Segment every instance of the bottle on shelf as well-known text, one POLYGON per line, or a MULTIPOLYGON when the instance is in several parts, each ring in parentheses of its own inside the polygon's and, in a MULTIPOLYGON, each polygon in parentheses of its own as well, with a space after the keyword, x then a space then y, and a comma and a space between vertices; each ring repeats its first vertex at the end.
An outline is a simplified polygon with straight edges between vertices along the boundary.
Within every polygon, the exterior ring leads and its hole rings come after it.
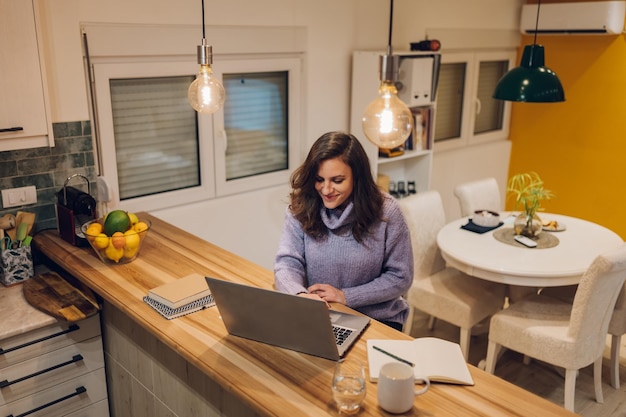
POLYGON ((405 181, 398 181, 397 186, 397 190, 400 197, 403 197, 407 195, 407 192, 405 186, 405 181))

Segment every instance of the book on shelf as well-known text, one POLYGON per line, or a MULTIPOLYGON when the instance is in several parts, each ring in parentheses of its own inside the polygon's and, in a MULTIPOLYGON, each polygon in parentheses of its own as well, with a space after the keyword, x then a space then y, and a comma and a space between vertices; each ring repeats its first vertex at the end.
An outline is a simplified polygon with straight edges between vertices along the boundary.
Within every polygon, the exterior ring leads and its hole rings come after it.
POLYGON ((424 337, 411 340, 367 339, 367 349, 370 381, 376 382, 381 368, 385 363, 396 361, 407 363, 414 367, 415 376, 426 376, 433 382, 439 382, 463 385, 475 385, 459 345, 442 339, 431 337, 424 337))
POLYGON ((186 305, 211 294, 210 290, 204 276, 195 273, 148 290, 148 297, 172 309, 186 305))
POLYGON ((418 150, 427 150, 432 149, 432 142, 431 107, 425 106, 427 107, 418 107, 410 108, 414 117, 414 127, 411 138, 412 145, 411 149, 418 150))

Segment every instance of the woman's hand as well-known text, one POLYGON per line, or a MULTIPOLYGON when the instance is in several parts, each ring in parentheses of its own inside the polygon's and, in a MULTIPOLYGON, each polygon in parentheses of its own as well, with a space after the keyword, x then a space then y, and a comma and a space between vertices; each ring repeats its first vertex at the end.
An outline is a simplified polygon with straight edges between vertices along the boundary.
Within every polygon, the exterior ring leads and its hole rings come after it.
POLYGON ((327 284, 314 284, 307 289, 310 294, 314 294, 318 296, 323 300, 327 302, 335 302, 340 303, 346 305, 346 300, 343 291, 332 286, 327 284))
POLYGON ((298 296, 299 296, 324 302, 329 309, 331 308, 330 304, 319 296, 318 294, 308 293, 305 293, 303 292, 298 294, 298 296))

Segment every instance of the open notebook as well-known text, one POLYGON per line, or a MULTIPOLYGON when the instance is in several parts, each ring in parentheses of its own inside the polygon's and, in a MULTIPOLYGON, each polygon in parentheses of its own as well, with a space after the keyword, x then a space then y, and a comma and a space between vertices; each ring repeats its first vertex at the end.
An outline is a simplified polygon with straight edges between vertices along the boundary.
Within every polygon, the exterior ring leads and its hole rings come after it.
POLYGON ((475 385, 459 345, 442 339, 431 337, 424 337, 411 340, 367 339, 367 347, 370 381, 377 382, 380 369, 385 363, 397 361, 409 363, 414 367, 415 376, 427 376, 433 382, 440 382, 464 385, 475 385))

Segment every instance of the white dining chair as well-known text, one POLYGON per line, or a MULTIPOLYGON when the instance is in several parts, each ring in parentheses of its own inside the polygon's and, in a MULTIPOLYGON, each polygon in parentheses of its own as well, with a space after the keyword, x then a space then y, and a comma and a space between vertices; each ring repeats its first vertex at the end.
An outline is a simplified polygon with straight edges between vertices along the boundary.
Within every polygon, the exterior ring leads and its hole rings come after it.
POLYGON ((471 216, 477 210, 489 210, 498 212, 503 210, 503 202, 501 198, 499 187, 496 179, 492 177, 488 177, 474 181, 463 183, 456 186, 454 190, 454 194, 459 201, 462 216, 471 216))
MULTIPOLYGON (((610 377, 611 385, 616 389, 620 389, 620 375, 619 371, 620 363, 620 350, 622 337, 626 332, 626 284, 624 284, 617 299, 615 306, 608 328, 608 333, 611 337, 610 350, 610 377)), ((541 294, 559 299, 572 304, 576 290, 576 286, 569 286, 567 287, 556 287, 546 288, 542 290, 541 294)))
MULTIPOLYGON (((482 210, 482 209, 500 212, 504 210, 504 203, 501 197, 499 186, 495 178, 491 177, 488 177, 477 180, 463 183, 457 185, 454 190, 454 194, 459 202, 462 216, 472 216, 476 210, 482 210)), ((526 295, 535 293, 538 288, 531 287, 509 286, 506 291, 506 295, 509 300, 516 300, 525 297, 526 295)))
POLYGON ((614 311, 609 324, 608 332, 611 336, 610 372, 611 376, 611 385, 616 389, 620 389, 620 375, 619 371, 620 363, 620 351, 622 335, 626 334, 626 283, 622 288, 622 289, 618 297, 614 311))
MULTIPOLYGON (((469 276, 453 268, 446 266, 437 244, 437 234, 445 222, 445 215, 440 194, 436 191, 426 191, 398 200, 410 230, 414 261, 414 281, 406 296, 411 306, 429 315, 443 320, 460 328, 460 346, 466 361, 468 358, 471 330, 473 326, 501 309, 503 305, 505 286, 469 276)), ((410 335, 412 322, 412 314, 403 330, 410 335)))
POLYGON ((572 304, 541 294, 528 297, 493 315, 490 324, 488 349, 486 363, 486 371, 493 374, 499 352, 503 346, 528 356, 565 369, 565 382, 564 405, 567 410, 574 411, 575 384, 578 370, 593 363, 595 396, 598 403, 603 403, 602 382, 601 374, 603 354, 610 320, 620 291, 626 279, 626 244, 619 248, 597 257, 584 274, 580 281, 572 304))

